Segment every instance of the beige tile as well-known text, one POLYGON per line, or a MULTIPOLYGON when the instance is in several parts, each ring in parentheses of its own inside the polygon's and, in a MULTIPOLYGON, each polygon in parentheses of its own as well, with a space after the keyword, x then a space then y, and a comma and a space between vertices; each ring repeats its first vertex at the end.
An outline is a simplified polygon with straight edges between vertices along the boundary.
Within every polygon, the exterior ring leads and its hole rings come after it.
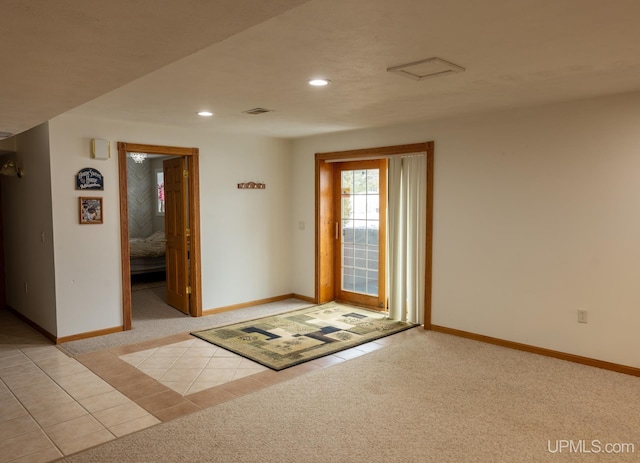
POLYGON ((40 363, 38 366, 46 373, 55 380, 66 377, 90 371, 85 366, 78 362, 73 360, 60 361, 59 359, 52 359, 55 361, 44 363, 40 363))
POLYGON ((93 416, 101 422, 105 427, 110 428, 117 425, 139 418, 148 414, 148 412, 138 405, 132 402, 94 413, 93 416))
POLYGON ((42 359, 55 357, 62 358, 70 358, 67 356, 54 345, 45 345, 43 346, 29 347, 21 349, 25 355, 35 362, 42 360, 42 359))
POLYGON ((43 395, 47 395, 52 394, 58 392, 65 392, 50 378, 48 378, 48 381, 33 383, 17 387, 12 388, 12 392, 20 399, 31 396, 43 395))
POLYGON ((59 446, 60 450, 66 455, 68 455, 109 441, 115 439, 115 437, 111 432, 106 429, 104 429, 62 442, 59 446))
MULTIPOLYGON (((15 355, 18 355, 26 357, 18 347, 12 345, 4 344, 0 344, 0 364, 4 365, 4 359, 11 357, 15 355)), ((0 338, 1 340, 1 335, 0 338)))
POLYGON ((23 415, 7 421, 0 422, 0 441, 3 441, 11 437, 36 431, 40 429, 38 425, 30 415, 23 415))
POLYGON ((371 342, 358 346, 357 348, 368 353, 382 348, 386 346, 385 345, 373 342, 371 342))
POLYGON ((238 367, 239 369, 248 368, 254 369, 258 368, 264 370, 268 368, 258 363, 248 359, 244 358, 242 358, 240 363, 238 367))
POLYGON ((348 349, 332 354, 337 357, 342 358, 346 360, 353 359, 365 354, 365 352, 356 348, 350 348, 352 349, 348 349))
POLYGON ((36 452, 54 447, 52 443, 42 430, 39 430, 16 436, 0 441, 0 454, 3 462, 8 462, 18 458, 27 456, 36 452))
POLYGON ((311 361, 310 363, 316 364, 322 367, 327 367, 341 363, 345 361, 345 359, 337 357, 333 355, 329 355, 329 356, 322 357, 311 361))
POLYGON ((206 347, 191 347, 183 354, 181 358, 194 357, 213 357, 218 350, 218 348, 214 346, 210 347, 204 346, 206 347))
POLYGON ((60 378, 55 381, 69 394, 76 399, 80 399, 97 395, 112 391, 114 390, 114 388, 92 372, 88 371, 86 372, 60 378))
POLYGON ((178 357, 157 357, 153 356, 148 358, 138 365, 137 368, 142 369, 155 369, 164 368, 168 369, 174 364, 178 357))
POLYGON ((137 366, 150 357, 150 353, 147 354, 148 351, 143 351, 143 352, 131 354, 123 355, 119 357, 121 360, 126 362, 134 366, 137 366))
POLYGON ((189 389, 189 388, 192 384, 192 382, 168 382, 162 381, 162 385, 163 384, 175 392, 184 396, 189 389))
POLYGON ((233 380, 235 380, 254 375, 264 371, 264 368, 245 368, 241 369, 237 369, 233 377, 233 380))
POLYGON ((172 348, 189 348, 193 345, 196 340, 195 338, 187 340, 176 343, 171 344, 165 347, 172 348))
POLYGON ((188 395, 203 391, 212 388, 225 384, 225 382, 219 382, 199 381, 195 381, 183 395, 188 395))
POLYGON ((159 380, 168 370, 168 368, 140 368, 140 371, 154 379, 159 380))
POLYGON ((35 408, 28 408, 28 410, 31 415, 38 423, 43 428, 67 421, 88 414, 88 412, 80 405, 74 401, 65 404, 53 403, 48 403, 35 408))
POLYGON ((114 390, 113 391, 77 400, 81 405, 91 413, 111 408, 131 402, 132 401, 118 391, 114 390))
POLYGON ((179 368, 171 367, 160 379, 161 382, 173 382, 177 381, 184 382, 192 382, 199 376, 202 371, 202 368, 179 368))
POLYGON ((238 368, 242 361, 242 358, 238 357, 213 357, 208 363, 206 369, 212 369, 216 368, 219 369, 234 369, 238 368))
POLYGON ((27 357, 19 350, 13 350, 5 353, 0 358, 0 377, 2 377, 2 371, 6 369, 25 364, 31 364, 31 360, 27 357))
POLYGON ((91 415, 84 415, 43 429, 44 431, 55 444, 62 448, 60 445, 66 441, 77 439, 79 437, 105 429, 106 428, 91 415))
POLYGON ((242 358, 242 357, 234 353, 221 348, 219 348, 216 352, 214 356, 215 357, 221 357, 238 358, 242 358))
POLYGON ((21 388, 15 389, 14 393, 23 405, 29 410, 56 403, 60 406, 74 402, 73 398, 52 381, 50 383, 44 382, 21 388))
POLYGON ((15 397, 12 392, 8 389, 4 383, 0 380, 0 403, 6 400, 16 400, 15 397))
POLYGON ((9 379, 27 374, 31 374, 42 371, 28 359, 28 362, 15 365, 0 369, 0 377, 5 383, 7 379, 9 379))
POLYGON ((233 357, 242 358, 242 356, 227 350, 220 347, 216 352, 215 358, 216 357, 233 357))
POLYGON ((47 463, 58 459, 64 455, 55 447, 53 446, 43 450, 37 451, 21 458, 16 459, 11 461, 11 463, 47 463))
POLYGON ((196 381, 213 382, 227 382, 232 380, 236 370, 235 368, 221 369, 218 368, 214 369, 205 369, 201 372, 196 381))
POLYGON ((0 424, 28 414, 27 410, 15 399, 0 401, 0 424))
POLYGON ((14 375, 3 378, 3 380, 8 387, 12 390, 23 387, 32 385, 37 383, 46 382, 50 382, 52 379, 39 369, 35 370, 28 369, 30 370, 24 374, 14 375))
POLYGON ((210 360, 208 357, 196 356, 183 356, 178 359, 175 362, 171 367, 171 369, 180 368, 196 368, 201 370, 206 367, 210 360))
POLYGON ((108 429, 117 437, 118 437, 138 431, 160 423, 160 421, 155 417, 151 415, 147 415, 142 417, 128 421, 128 422, 117 425, 108 429))
POLYGON ((181 356, 187 349, 186 347, 160 347, 153 353, 152 357, 168 357, 177 358, 181 356))

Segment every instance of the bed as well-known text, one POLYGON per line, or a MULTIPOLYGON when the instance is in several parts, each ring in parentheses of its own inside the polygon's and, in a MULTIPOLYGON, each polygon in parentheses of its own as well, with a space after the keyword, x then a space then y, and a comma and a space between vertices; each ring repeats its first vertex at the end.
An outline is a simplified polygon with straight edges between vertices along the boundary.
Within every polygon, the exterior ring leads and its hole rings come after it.
POLYGON ((166 269, 165 254, 166 240, 164 232, 156 232, 146 238, 134 238, 130 239, 130 273, 134 275, 157 272, 164 272, 166 269))

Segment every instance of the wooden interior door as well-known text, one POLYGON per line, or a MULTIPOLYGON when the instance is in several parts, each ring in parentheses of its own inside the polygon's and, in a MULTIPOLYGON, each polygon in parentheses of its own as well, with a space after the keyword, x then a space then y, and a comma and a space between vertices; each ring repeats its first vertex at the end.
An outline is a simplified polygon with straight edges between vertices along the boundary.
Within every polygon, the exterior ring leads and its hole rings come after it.
POLYGON ((166 251, 166 271, 167 303, 185 314, 189 314, 189 296, 190 292, 189 281, 188 243, 189 238, 187 216, 187 172, 185 164, 185 158, 181 157, 167 160, 163 162, 165 189, 165 219, 166 251))

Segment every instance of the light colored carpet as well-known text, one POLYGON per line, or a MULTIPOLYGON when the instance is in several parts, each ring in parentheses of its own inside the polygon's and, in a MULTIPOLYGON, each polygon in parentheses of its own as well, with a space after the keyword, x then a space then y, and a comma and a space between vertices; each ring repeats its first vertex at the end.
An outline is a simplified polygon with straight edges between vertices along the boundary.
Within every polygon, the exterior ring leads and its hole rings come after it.
POLYGON ((417 328, 398 335, 405 340, 358 358, 287 381, 222 404, 121 438, 60 460, 66 462, 280 462, 304 463, 331 461, 347 463, 434 462, 535 462, 594 461, 627 462, 640 460, 640 378, 517 351, 417 328), (576 449, 580 440, 585 440, 584 449, 593 450, 594 440, 604 449, 605 444, 635 443, 635 453, 620 454, 549 452, 558 448, 558 442, 572 440, 576 449))
POLYGON ((114 347, 133 344, 176 334, 216 327, 294 310, 312 305, 311 303, 292 298, 276 302, 200 317, 192 317, 184 314, 166 304, 166 290, 164 286, 136 291, 132 293, 132 330, 101 336, 63 343, 57 346, 71 356, 114 347))

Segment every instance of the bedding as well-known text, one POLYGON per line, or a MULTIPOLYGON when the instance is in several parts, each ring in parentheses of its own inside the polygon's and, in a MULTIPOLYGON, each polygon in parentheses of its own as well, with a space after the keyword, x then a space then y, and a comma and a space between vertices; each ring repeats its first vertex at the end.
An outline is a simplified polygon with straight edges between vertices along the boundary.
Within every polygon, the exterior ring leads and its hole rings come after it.
POLYGON ((166 240, 163 232, 156 232, 146 238, 134 238, 130 239, 130 262, 131 274, 137 274, 163 271, 166 269, 165 256, 166 240))

